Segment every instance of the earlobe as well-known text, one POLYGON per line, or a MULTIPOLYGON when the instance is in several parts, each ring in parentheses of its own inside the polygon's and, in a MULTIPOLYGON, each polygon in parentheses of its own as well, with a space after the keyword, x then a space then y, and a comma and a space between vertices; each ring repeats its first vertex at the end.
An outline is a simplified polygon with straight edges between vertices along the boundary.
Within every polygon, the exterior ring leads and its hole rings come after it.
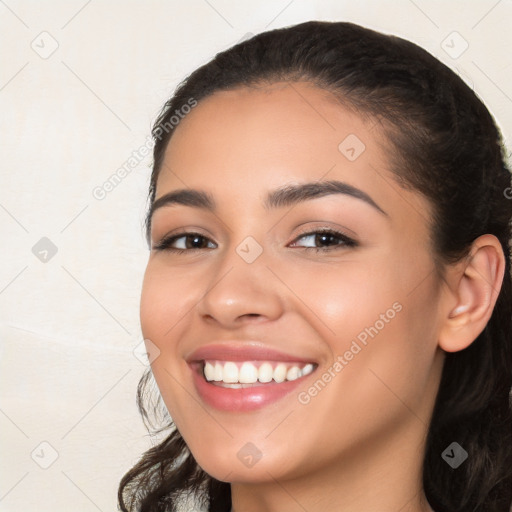
POLYGON ((452 286, 448 293, 452 296, 449 305, 443 313, 442 324, 439 335, 439 347, 448 352, 456 352, 467 348, 483 331, 491 316, 503 281, 505 265, 505 260, 500 241, 493 235, 487 234, 481 236, 474 241, 468 256, 461 265, 456 265, 453 270, 459 277, 452 280, 452 286))

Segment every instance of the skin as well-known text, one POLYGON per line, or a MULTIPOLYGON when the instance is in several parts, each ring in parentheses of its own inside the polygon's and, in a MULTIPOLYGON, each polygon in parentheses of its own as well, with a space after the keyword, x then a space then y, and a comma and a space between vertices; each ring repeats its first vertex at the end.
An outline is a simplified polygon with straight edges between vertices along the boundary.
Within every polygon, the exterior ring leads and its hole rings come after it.
POLYGON ((421 512, 432 510, 424 497, 421 476, 425 438, 439 384, 445 351, 463 350, 479 335, 490 317, 503 277, 504 260, 499 243, 491 234, 477 239, 468 258, 445 269, 444 280, 435 271, 430 241, 431 204, 419 194, 399 187, 390 168, 391 149, 376 123, 341 105, 328 93, 306 83, 281 83, 219 92, 201 101, 179 124, 167 148, 155 198, 177 189, 192 188, 209 192, 218 206, 214 213, 192 206, 174 205, 157 209, 152 217, 151 244, 180 229, 203 234, 204 248, 181 253, 152 249, 145 274, 141 302, 142 334, 161 350, 151 367, 167 408, 199 465, 216 479, 231 482, 234 512, 266 511, 421 512), (297 390, 276 403, 255 411, 240 413, 219 411, 202 402, 193 385, 192 373, 184 359, 196 349, 214 342, 256 343, 317 361, 319 366, 297 390), (386 214, 355 197, 334 193, 267 211, 262 204, 267 193, 279 186, 315 181, 339 180, 365 191, 386 214), (397 303, 402 307, 308 404, 298 401, 298 393, 307 391, 349 349, 353 340, 397 303), (330 240, 330 248, 316 252, 314 238, 301 236, 322 227, 343 231, 359 243, 355 248, 330 240), (254 238, 264 251, 253 263, 246 263, 235 250, 248 235, 254 238), (365 144, 365 150, 352 162, 337 147, 351 133, 365 144), (236 455, 250 441, 263 455, 255 465, 247 468, 236 455))

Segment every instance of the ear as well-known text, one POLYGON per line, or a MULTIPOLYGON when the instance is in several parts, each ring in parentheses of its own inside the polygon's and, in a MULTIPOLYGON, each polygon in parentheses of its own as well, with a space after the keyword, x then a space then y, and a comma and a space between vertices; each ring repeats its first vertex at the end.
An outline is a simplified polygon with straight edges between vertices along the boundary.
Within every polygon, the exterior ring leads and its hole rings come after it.
POLYGON ((447 280, 449 288, 449 299, 445 303, 439 337, 439 347, 448 352, 455 352, 467 348, 483 331, 491 316, 503 282, 505 263, 505 258, 500 242, 494 235, 487 234, 481 236, 474 241, 467 257, 448 271, 450 275, 447 280))

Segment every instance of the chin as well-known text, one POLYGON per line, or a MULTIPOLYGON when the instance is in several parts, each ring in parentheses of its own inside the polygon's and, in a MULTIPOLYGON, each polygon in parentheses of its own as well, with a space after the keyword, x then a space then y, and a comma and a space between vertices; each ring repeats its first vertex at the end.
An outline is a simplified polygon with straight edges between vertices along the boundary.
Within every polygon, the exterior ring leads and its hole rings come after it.
POLYGON ((207 453, 199 451, 192 452, 196 461, 203 470, 209 475, 217 480, 226 482, 249 483, 261 483, 271 481, 276 478, 282 477, 283 473, 286 469, 283 465, 283 457, 274 451, 272 451, 272 457, 267 457, 251 443, 247 443, 240 448, 227 450, 223 449, 221 453, 215 450, 211 450, 207 453))

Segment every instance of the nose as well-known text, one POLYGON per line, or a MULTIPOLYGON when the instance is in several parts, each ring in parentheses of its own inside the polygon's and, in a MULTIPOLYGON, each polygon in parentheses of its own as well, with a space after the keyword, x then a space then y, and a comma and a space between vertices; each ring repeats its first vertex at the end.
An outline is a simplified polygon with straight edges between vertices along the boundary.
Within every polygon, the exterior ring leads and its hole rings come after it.
POLYGON ((235 329, 245 324, 278 319, 283 313, 283 306, 282 287, 279 282, 267 268, 265 260, 262 256, 252 263, 248 263, 243 260, 232 249, 230 256, 225 258, 206 283, 203 296, 197 306, 197 311, 203 320, 216 323, 227 329, 235 329))

